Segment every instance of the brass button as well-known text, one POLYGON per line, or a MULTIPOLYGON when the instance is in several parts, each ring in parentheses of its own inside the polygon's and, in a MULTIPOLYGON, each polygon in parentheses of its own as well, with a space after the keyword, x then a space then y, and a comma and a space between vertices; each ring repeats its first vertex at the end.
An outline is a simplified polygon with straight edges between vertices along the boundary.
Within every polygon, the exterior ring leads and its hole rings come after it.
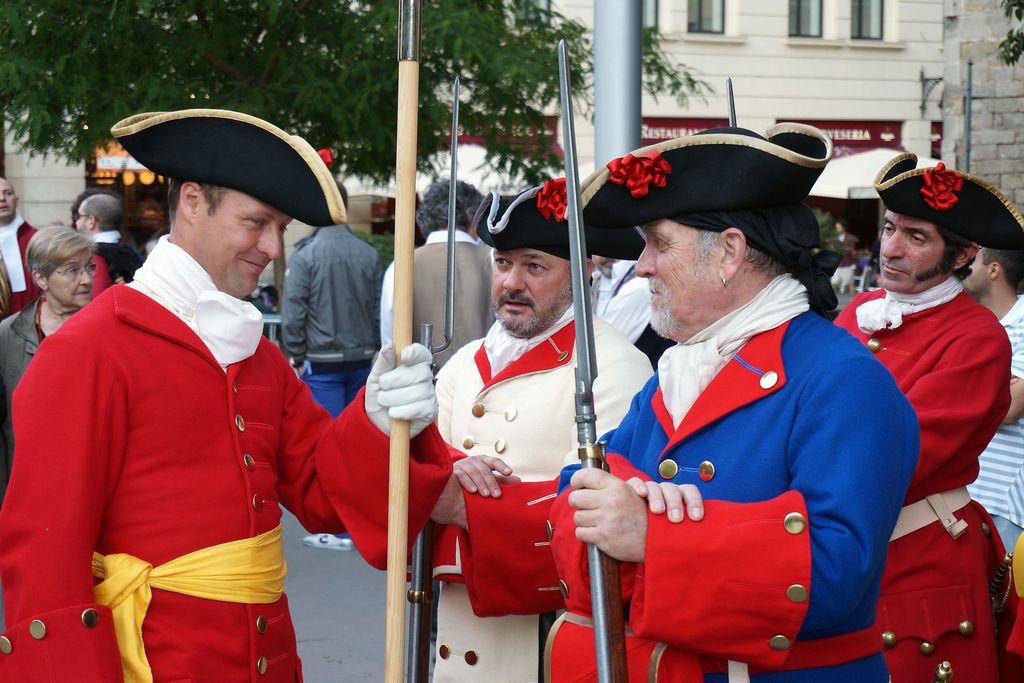
POLYGON ((932 643, 925 641, 920 644, 920 650, 921 654, 926 656, 930 655, 934 653, 935 647, 932 643))
POLYGON ((13 647, 11 641, 5 636, 0 636, 0 653, 7 655, 12 653, 13 647))
POLYGON ((235 422, 236 426, 240 432, 244 432, 245 426, 244 420, 240 414, 236 414, 235 418, 235 422))
POLYGON ((786 650, 790 648, 791 642, 785 635, 775 635, 769 641, 769 645, 772 649, 779 650, 786 650))
POLYGON ((450 649, 446 644, 441 644, 438 650, 438 654, 441 659, 446 660, 450 657, 450 649))
POLYGON ((463 438, 462 444, 465 449, 473 448, 476 444, 475 438, 472 435, 468 435, 463 438))
POLYGON ((35 639, 40 640, 44 638, 46 634, 46 626, 41 620, 33 620, 29 626, 30 635, 35 639))
POLYGON ((885 631, 882 635, 883 646, 887 648, 891 648, 895 646, 897 641, 896 635, 891 631, 885 631))
POLYGON ((560 579, 558 585, 559 591, 564 598, 568 597, 569 592, 569 588, 566 582, 560 579))
POLYGON ((255 459, 249 454, 247 453, 243 455, 243 461, 244 465, 248 470, 253 471, 255 466, 255 459))
POLYGON ((239 391, 237 380, 233 381, 232 386, 233 393, 237 395, 239 391))
POLYGON ((803 585, 797 584, 792 584, 786 591, 787 598, 793 602, 800 603, 806 601, 808 597, 808 591, 803 585))
POLYGON ((88 608, 81 613, 81 620, 84 626, 91 629, 98 625, 99 621, 99 614, 97 610, 93 608, 88 608))
POLYGON ((545 520, 546 529, 547 537, 549 541, 553 538, 553 535, 555 528, 551 523, 550 520, 545 520))
POLYGON ((518 415, 517 408, 511 407, 506 409, 504 413, 504 417, 507 422, 511 422, 515 420, 518 415))
POLYGON ((983 530, 984 535, 989 536, 991 535, 991 528, 989 524, 985 522, 982 522, 981 526, 982 532, 983 530))
POLYGON ((475 665, 478 661, 478 656, 476 652, 472 650, 470 650, 465 653, 464 658, 467 664, 471 666, 475 665))
POLYGON ((268 622, 267 618, 263 615, 259 615, 256 620, 255 624, 257 631, 261 634, 265 634, 267 630, 268 626, 268 622))
POLYGON ((797 512, 793 512, 786 515, 784 522, 785 529, 791 534, 798 534, 805 530, 806 525, 806 521, 803 515, 797 512))
POLYGON ((678 473, 679 469, 678 465, 673 459, 665 459, 659 464, 658 471, 661 476, 666 479, 671 479, 678 473))
POLYGON ((702 461, 698 467, 698 474, 700 479, 705 482, 710 481, 714 478, 716 470, 714 464, 709 461, 702 461))
POLYGON ((873 353, 877 353, 882 347, 881 343, 878 339, 874 338, 870 338, 866 343, 867 348, 873 353))
POLYGON ((473 416, 479 418, 483 416, 486 412, 485 406, 481 403, 478 402, 473 404, 471 411, 473 416))
POLYGON ((494 447, 495 452, 500 454, 504 452, 507 448, 507 443, 504 439, 500 439, 495 442, 494 447))
POLYGON ((265 656, 261 656, 257 661, 257 672, 261 675, 266 674, 268 667, 268 661, 265 656))
POLYGON ((964 620, 959 623, 958 628, 959 633, 964 636, 969 636, 973 634, 974 630, 974 626, 972 622, 968 620, 964 620))
POLYGON ((762 389, 768 390, 777 384, 779 377, 777 372, 773 371, 766 371, 761 377, 759 383, 762 389))
POLYGON ((262 511, 264 504, 264 499, 258 494, 254 494, 252 501, 252 505, 256 512, 262 511))

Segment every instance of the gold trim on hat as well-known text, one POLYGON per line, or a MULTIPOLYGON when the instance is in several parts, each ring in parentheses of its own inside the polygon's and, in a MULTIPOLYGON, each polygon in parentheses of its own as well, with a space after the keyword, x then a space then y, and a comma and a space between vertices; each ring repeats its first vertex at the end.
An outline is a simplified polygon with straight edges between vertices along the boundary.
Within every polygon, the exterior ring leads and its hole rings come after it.
POLYGON ((129 136, 156 125, 179 119, 196 118, 216 118, 233 120, 248 124, 269 132, 289 145, 307 164, 320 186, 325 198, 331 218, 338 224, 347 223, 347 212, 332 174, 323 160, 306 140, 298 136, 293 135, 266 121, 244 113, 227 110, 198 108, 167 112, 150 112, 133 115, 118 122, 110 129, 114 139, 129 136))
MULTIPOLYGON (((770 138, 781 133, 798 133, 817 139, 825 145, 825 154, 820 158, 811 157, 797 153, 767 139, 733 133, 717 133, 692 135, 661 142, 631 151, 631 155, 639 157, 651 151, 664 152, 681 148, 709 145, 726 145, 748 147, 756 149, 794 164, 808 168, 824 168, 832 157, 833 145, 831 138, 817 128, 804 124, 789 122, 784 122, 773 125, 766 130, 766 137, 770 138)), ((612 172, 603 164, 581 182, 581 203, 584 208, 597 192, 607 181, 612 172)))
MULTIPOLYGON (((886 190, 903 181, 913 177, 923 175, 928 172, 932 172, 937 167, 916 168, 888 179, 884 178, 896 164, 911 159, 916 163, 918 159, 916 155, 910 152, 905 152, 895 157, 885 164, 877 174, 874 180, 874 189, 880 196, 882 191, 886 190)), ((990 192, 1002 203, 1024 231, 1024 218, 1016 206, 1003 195, 1000 190, 981 178, 947 167, 946 172, 954 172, 962 176, 964 180, 972 183, 990 192)))

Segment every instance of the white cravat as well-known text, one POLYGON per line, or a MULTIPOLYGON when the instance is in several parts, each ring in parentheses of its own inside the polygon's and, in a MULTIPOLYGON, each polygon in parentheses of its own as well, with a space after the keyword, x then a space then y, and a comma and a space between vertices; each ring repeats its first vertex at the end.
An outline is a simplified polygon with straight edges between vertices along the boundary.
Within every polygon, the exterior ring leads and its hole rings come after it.
POLYGON ((251 304, 218 290, 209 274, 185 251, 163 236, 137 272, 129 286, 149 296, 176 315, 200 337, 222 368, 252 356, 258 345, 262 331, 263 322, 261 313, 251 304))
POLYGON ((673 425, 677 427, 699 396, 724 366, 751 337, 774 328, 808 310, 809 306, 806 288, 790 275, 782 275, 775 278, 749 302, 726 315, 688 340, 666 350, 658 363, 659 383, 665 404, 673 420, 673 425))
POLYGON ((883 298, 869 301, 859 305, 856 311, 858 326, 864 333, 871 334, 882 329, 895 329, 901 326, 905 315, 909 315, 938 306, 952 300, 963 291, 963 283, 958 277, 951 276, 942 282, 918 294, 906 295, 887 291, 883 298))
POLYGON ((490 364, 492 377, 497 375, 510 364, 555 334, 573 320, 573 307, 569 306, 559 319, 547 329, 534 337, 526 338, 519 338, 512 335, 505 329, 501 321, 497 320, 492 326, 485 337, 483 345, 490 364))
POLYGON ((7 270, 12 292, 22 292, 27 289, 26 276, 17 237, 17 231, 24 221, 20 213, 16 213, 14 220, 8 225, 0 227, 0 256, 3 260, 7 270))

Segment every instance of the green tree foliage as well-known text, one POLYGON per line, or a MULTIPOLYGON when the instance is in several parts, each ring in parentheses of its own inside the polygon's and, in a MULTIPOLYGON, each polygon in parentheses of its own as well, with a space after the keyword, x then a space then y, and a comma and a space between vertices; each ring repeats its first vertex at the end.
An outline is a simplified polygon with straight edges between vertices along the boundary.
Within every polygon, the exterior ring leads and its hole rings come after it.
POLYGON ((1021 22, 1024 22, 1024 0, 1003 0, 1003 6, 1006 16, 1012 20, 1016 19, 1016 24, 1008 32, 1006 37, 1000 44, 1000 56, 1007 65, 1016 64, 1024 53, 1024 31, 1021 27, 1021 22))
MULTIPOLYGON (((56 152, 80 162, 108 138, 111 125, 132 113, 202 107, 234 109, 257 115, 305 137, 316 147, 331 147, 345 174, 384 183, 393 175, 397 100, 397 0, 351 0, 330 3, 307 0, 22 0, 0 3, 0 97, 10 131, 34 152, 56 152)), ((592 72, 591 39, 586 27, 555 12, 539 14, 526 22, 517 15, 519 0, 425 0, 422 4, 422 51, 420 73, 419 157, 421 170, 429 169, 434 153, 447 148, 452 79, 459 74, 462 84, 461 123, 464 133, 483 137, 492 164, 500 171, 533 183, 560 166, 547 115, 558 110, 557 41, 563 37, 570 46, 577 108, 589 115, 592 72)), ((709 89, 663 53, 654 34, 645 38, 645 88, 652 94, 669 93, 684 107, 688 96, 702 96, 709 89)))

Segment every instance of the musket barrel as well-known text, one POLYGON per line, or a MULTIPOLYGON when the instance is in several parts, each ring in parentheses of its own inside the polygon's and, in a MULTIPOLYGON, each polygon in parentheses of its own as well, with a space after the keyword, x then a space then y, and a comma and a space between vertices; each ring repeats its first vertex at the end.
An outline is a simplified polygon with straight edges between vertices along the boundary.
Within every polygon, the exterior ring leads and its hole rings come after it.
POLYGON ((420 58, 420 4, 418 0, 400 0, 399 23, 398 61, 413 61, 418 62, 420 58))

